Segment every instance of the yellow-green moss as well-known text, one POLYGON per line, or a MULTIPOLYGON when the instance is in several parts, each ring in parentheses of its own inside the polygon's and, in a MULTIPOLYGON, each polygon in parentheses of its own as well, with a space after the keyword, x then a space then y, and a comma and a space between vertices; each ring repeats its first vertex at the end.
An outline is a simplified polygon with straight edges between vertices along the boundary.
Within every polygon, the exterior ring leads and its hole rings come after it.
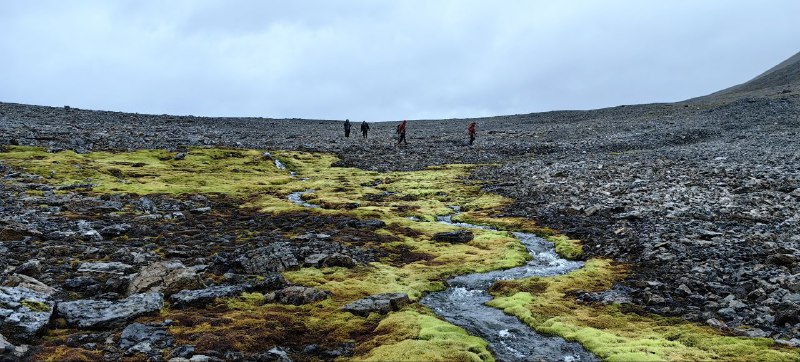
POLYGON ((368 349, 367 353, 357 355, 352 361, 494 361, 486 342, 479 338, 471 336, 461 328, 440 320, 433 316, 421 313, 417 311, 407 309, 400 312, 394 313, 383 319, 375 330, 376 336, 363 344, 362 349, 368 349))
POLYGON ((582 304, 567 296, 569 292, 578 290, 591 291, 608 290, 614 282, 624 277, 624 267, 603 259, 590 259, 583 268, 562 276, 529 278, 515 281, 502 281, 493 286, 492 291, 495 297, 489 304, 517 317, 539 332, 558 336, 581 343, 588 350, 608 361, 690 360, 771 361, 800 361, 800 350, 778 346, 774 341, 767 339, 736 337, 726 335, 710 327, 687 322, 676 318, 669 318, 646 313, 623 312, 618 305, 582 304))
POLYGON ((21 300, 20 304, 35 312, 46 312, 50 311, 50 306, 47 304, 42 302, 30 300, 21 300))

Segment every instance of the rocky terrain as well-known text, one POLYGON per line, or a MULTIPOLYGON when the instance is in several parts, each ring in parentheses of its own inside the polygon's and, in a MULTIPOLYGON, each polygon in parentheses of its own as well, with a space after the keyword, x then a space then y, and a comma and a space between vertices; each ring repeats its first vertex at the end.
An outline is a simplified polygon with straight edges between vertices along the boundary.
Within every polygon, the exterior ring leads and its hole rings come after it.
MULTIPOLYGON (((393 140, 395 123, 373 123, 369 139, 344 138, 340 121, 248 118, 213 118, 145 115, 0 103, 0 145, 39 145, 54 151, 67 148, 78 152, 162 148, 179 151, 188 146, 216 146, 332 152, 342 157, 342 164, 373 170, 413 170, 444 163, 485 163, 471 175, 488 190, 514 198, 505 215, 526 217, 582 240, 587 256, 605 256, 627 263, 632 274, 611 293, 583 295, 584 299, 630 303, 660 314, 677 316, 748 336, 770 337, 795 346, 800 345, 800 145, 800 59, 797 55, 752 81, 709 96, 678 103, 624 106, 588 111, 563 111, 475 119, 479 134, 475 146, 466 146, 466 120, 410 120, 407 146, 398 147, 393 140)), ((259 261, 260 255, 276 255, 264 245, 238 245, 229 241, 236 227, 203 208, 212 204, 237 220, 235 210, 222 199, 75 198, 55 194, 35 180, 18 181, 2 189, 0 263, 4 288, 31 284, 41 314, 54 313, 50 286, 57 285, 74 300, 86 297, 117 302, 133 297, 150 298, 153 292, 194 303, 204 296, 174 294, 186 284, 209 289, 208 293, 225 293, 228 289, 272 292, 275 299, 289 286, 283 280, 254 281, 241 277, 248 267, 278 269, 259 261), (162 235, 177 224, 183 232, 158 251, 137 246, 137 240, 162 235), (58 259, 69 255, 113 255, 108 263, 83 263, 58 259), (119 275, 134 271, 168 276, 155 282, 120 280, 119 275), (44 193, 39 199, 20 198, 17 187, 38 188, 44 193), (63 209, 86 217, 84 222, 47 216, 63 209), (116 217, 115 212, 130 209, 159 217, 116 217), (126 246, 102 242, 106 237, 128 234, 126 246), (201 268, 213 269, 226 279, 205 280, 201 268), (158 255, 170 255, 183 263, 158 264, 158 255), (203 259, 211 251, 230 258, 203 259), (75 240, 99 240, 89 248, 75 240), (34 245, 25 240, 48 240, 34 245)), ((295 250, 296 236, 270 234, 295 219, 265 220, 264 237, 284 240, 280 252, 305 261, 310 254, 345 255, 330 262, 364 263, 381 251, 345 248, 335 239, 367 231, 347 226, 348 220, 319 220, 300 215, 313 231, 328 237, 308 236, 315 244, 314 250, 295 250)), ((92 305, 59 306, 55 312, 72 324, 71 316, 103 309, 92 305)), ((2 330, 3 336, 26 336, 48 321, 39 319, 25 322, 12 333, 2 330)), ((126 323, 132 316, 113 318, 77 318, 95 323, 126 323)), ((31 177, 0 165, 6 180, 31 177)), ((107 336, 102 334, 66 343, 104 343, 107 336)), ((23 299, 9 289, 0 289, 0 301, 23 299)), ((132 324, 124 329, 135 335, 144 329, 164 327, 132 324)), ((325 298, 317 292, 288 290, 305 298, 325 298)), ((106 351, 110 356, 126 353, 126 348, 115 344, 106 351)))

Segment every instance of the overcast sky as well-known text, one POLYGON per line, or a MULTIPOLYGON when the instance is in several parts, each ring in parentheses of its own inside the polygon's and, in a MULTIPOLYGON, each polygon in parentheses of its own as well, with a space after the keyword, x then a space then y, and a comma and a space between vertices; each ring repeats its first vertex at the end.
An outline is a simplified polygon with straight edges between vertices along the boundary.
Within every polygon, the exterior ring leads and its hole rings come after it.
POLYGON ((627 104, 677 101, 703 95, 746 81, 800 51, 799 0, 742 1, 727 0, 627 1, 494 1, 374 0, 354 1, 114 0, 76 1, 0 0, 0 101, 144 113, 217 116, 244 116, 371 120, 472 117, 568 109, 587 109, 627 104))

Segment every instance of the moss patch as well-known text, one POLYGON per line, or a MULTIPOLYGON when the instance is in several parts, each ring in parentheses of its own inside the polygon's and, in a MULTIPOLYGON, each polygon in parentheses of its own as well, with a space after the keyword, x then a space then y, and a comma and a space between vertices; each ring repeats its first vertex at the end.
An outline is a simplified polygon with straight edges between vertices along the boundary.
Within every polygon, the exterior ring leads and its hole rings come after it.
POLYGON ((577 290, 592 291, 601 291, 609 289, 615 281, 621 280, 625 274, 624 267, 603 259, 590 259, 583 268, 562 276, 529 278, 520 280, 499 282, 490 289, 495 298, 488 304, 518 317, 539 332, 558 336, 581 343, 587 349, 605 360, 614 361, 687 360, 776 361, 800 361, 800 350, 779 346, 772 339, 735 337, 726 335, 710 327, 687 322, 676 318, 669 318, 647 313, 622 312, 619 305, 585 304, 576 302, 569 294, 577 290))
POLYGON ((353 361, 494 361, 486 342, 479 338, 471 336, 461 328, 452 325, 424 312, 408 309, 403 311, 392 314, 381 321, 375 330, 376 336, 366 342, 360 347, 364 352, 359 354, 353 361))

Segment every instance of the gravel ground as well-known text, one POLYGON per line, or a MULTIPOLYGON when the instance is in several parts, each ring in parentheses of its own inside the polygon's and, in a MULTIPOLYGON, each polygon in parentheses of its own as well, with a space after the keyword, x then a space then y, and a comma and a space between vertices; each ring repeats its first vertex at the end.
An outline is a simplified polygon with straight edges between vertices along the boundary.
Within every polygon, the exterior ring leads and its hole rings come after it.
MULTIPOLYGON (((800 92, 797 87, 782 87, 775 92, 762 92, 754 97, 699 98, 684 103, 623 106, 590 111, 564 111, 463 120, 411 120, 408 126, 408 145, 398 147, 393 139, 396 122, 371 124, 372 130, 365 141, 357 132, 345 139, 340 121, 144 115, 0 103, 0 144, 38 145, 55 149, 73 149, 79 152, 149 148, 178 149, 186 145, 207 145, 270 149, 298 149, 338 153, 342 164, 377 170, 410 170, 443 163, 486 163, 472 177, 488 182, 485 190, 510 196, 517 201, 506 213, 529 217, 585 241, 588 256, 605 256, 629 263, 633 272, 614 295, 617 301, 628 300, 660 314, 679 316, 752 336, 767 336, 800 344, 800 167, 797 137, 800 126, 800 92), (478 139, 473 147, 467 146, 466 126, 471 120, 478 123, 478 139)), ((610 299, 597 295, 584 298, 610 299)), ((361 120, 354 121, 356 131, 361 120)))

